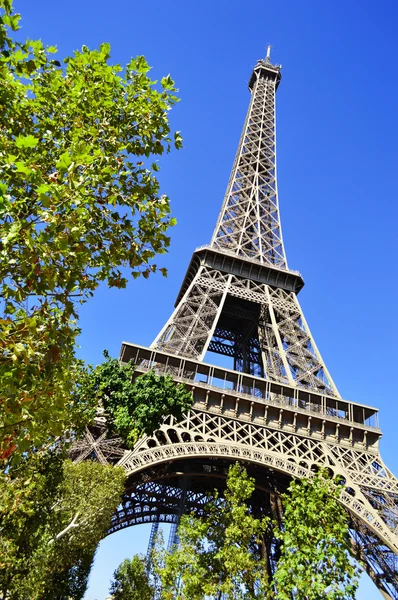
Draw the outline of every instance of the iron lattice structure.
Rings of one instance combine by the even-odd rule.
[[[153,367],[160,373],[170,373],[176,382],[184,382],[194,393],[194,407],[182,422],[176,424],[169,417],[152,437],[141,439],[133,450],[124,450],[117,439],[106,439],[100,422],[73,451],[77,461],[97,454],[99,459],[123,466],[129,476],[124,501],[115,517],[110,532],[142,522],[178,524],[182,508],[200,515],[215,486],[223,487],[228,466],[232,461],[241,460],[256,479],[257,488],[251,508],[259,514],[280,515],[279,496],[292,477],[308,477],[320,466],[341,477],[346,485],[340,499],[351,517],[352,542],[357,556],[385,598],[398,599],[398,482],[382,461],[378,448],[381,435],[376,409],[341,397],[316,346],[297,298],[304,283],[300,273],[288,269],[281,231],[276,177],[275,96],[281,77],[280,67],[270,63],[269,55],[257,63],[250,78],[251,100],[220,215],[210,245],[195,250],[183,281],[172,315],[150,348],[122,343],[121,362],[133,361],[136,366],[135,377]],[[204,362],[207,352],[223,355],[232,361],[231,369]],[[279,552],[272,534],[266,542],[269,566],[271,570]]]

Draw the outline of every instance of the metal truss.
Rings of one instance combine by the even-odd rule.
[[[121,438],[109,435],[103,409],[98,409],[98,413],[93,424],[86,428],[82,437],[74,442],[69,453],[70,458],[75,462],[80,462],[84,460],[95,460],[103,464],[111,464],[117,461],[124,453]]]
[[[252,93],[251,100],[220,215],[211,242],[214,247],[234,251],[240,256],[266,262],[281,268],[287,267],[279,216],[276,171],[275,102],[275,92],[280,80],[280,68],[265,61],[259,61],[254,70],[249,86]]]
[[[296,412],[292,422],[276,410],[274,417],[268,409],[261,425],[255,411],[238,415],[225,400],[224,394],[212,397],[205,411],[198,384],[194,389],[196,400],[195,408],[177,425],[170,416],[154,436],[142,438],[133,450],[126,450],[118,440],[112,438],[112,451],[105,455],[97,449],[103,445],[104,424],[92,427],[89,434],[72,449],[74,460],[93,459],[121,466],[126,470],[128,485],[122,503],[114,517],[109,533],[135,524],[164,522],[174,524],[176,530],[183,509],[201,516],[215,486],[213,479],[221,473],[226,474],[225,461],[239,461],[257,470],[257,485],[275,495],[285,490],[290,478],[311,477],[318,468],[327,468],[331,475],[340,475],[344,484],[341,500],[351,517],[353,550],[385,597],[398,599],[398,482],[381,460],[376,444],[367,447],[358,441],[355,448],[352,436],[344,440],[344,431],[339,435],[325,435],[308,416],[308,428],[299,427],[297,419],[300,415]],[[260,495],[254,500],[254,509],[260,509],[265,499]],[[265,540],[271,547],[275,540],[272,535]],[[333,417],[324,415],[324,419],[334,422]]]
[[[235,369],[254,374],[262,374],[273,381],[293,383],[298,386],[339,396],[336,386],[327,370],[306,323],[295,293],[303,286],[297,282],[284,287],[282,281],[287,272],[292,278],[300,276],[288,271],[282,239],[277,196],[275,134],[275,92],[280,80],[280,68],[271,64],[268,59],[256,65],[249,86],[252,92],[252,97],[226,195],[210,247],[221,253],[221,257],[210,253],[197,257],[193,273],[187,273],[176,309],[151,346],[182,356],[203,360],[207,350],[233,357]],[[232,267],[223,260],[230,254],[240,258],[242,264]],[[274,271],[265,273],[253,268],[254,264],[271,266]]]
[[[317,348],[307,324],[295,293],[247,278],[225,273],[202,264],[168,322],[154,342],[153,347],[180,355],[202,360],[208,350],[232,356],[236,359],[235,368],[252,374],[261,373],[269,379],[339,396],[338,391]]]
[[[187,490],[184,494],[184,489],[179,486],[179,480],[172,485],[164,482],[160,477],[160,481],[137,481],[131,488],[127,489],[120,506],[114,516],[108,534],[109,534],[132,525],[147,523],[159,524],[160,522],[177,524],[179,520],[181,511],[181,505],[184,497],[185,510],[193,511],[199,516],[204,515],[204,508],[210,496],[202,490],[196,491]],[[149,544],[152,546],[154,539]]]
[[[151,555],[152,551],[155,546],[158,534],[159,528],[160,523],[159,520],[155,520],[152,524],[149,540],[147,550],[146,557],[147,561],[151,561]]]
[[[331,475],[340,475],[344,484],[340,499],[351,517],[353,546],[357,556],[386,597],[398,599],[398,482],[382,461],[378,453],[373,451],[366,452],[341,447],[339,443],[332,444],[318,439],[314,436],[303,436],[269,426],[263,427],[219,414],[197,410],[190,413],[183,422],[176,424],[170,418],[153,437],[142,440],[136,449],[125,454],[118,464],[124,467],[131,481],[159,466],[174,464],[174,470],[178,471],[180,461],[200,459],[204,461],[209,459],[239,461],[261,467],[265,478],[265,472],[271,473],[275,479],[278,473],[295,478],[311,477],[318,468],[327,468]]]

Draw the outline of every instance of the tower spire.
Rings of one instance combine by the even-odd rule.
[[[251,259],[283,269],[287,269],[287,263],[283,244],[279,213],[276,168],[275,93],[281,79],[280,66],[270,64],[270,54],[271,46],[268,45],[266,58],[258,61],[252,73],[249,83],[251,99],[224,200],[211,243],[213,247],[231,252],[239,256]]]
[[[271,49],[272,48],[271,44],[269,44],[267,45],[266,62],[269,63],[270,63],[270,59]]]

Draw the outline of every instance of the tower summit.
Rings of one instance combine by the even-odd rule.
[[[268,264],[278,267],[287,268],[280,224],[276,172],[276,151],[275,94],[281,79],[280,66],[270,64],[270,46],[268,46],[266,59],[257,61],[249,81],[249,88],[251,92],[251,100],[242,132],[223,204],[211,242],[213,247],[234,252],[239,256],[257,260],[263,264]]]
[[[249,81],[250,103],[221,210],[210,244],[194,251],[170,318],[149,348],[123,342],[120,360],[135,363],[135,377],[150,369],[171,374],[175,382],[183,382],[194,394],[194,407],[179,424],[169,417],[152,437],[143,437],[131,451],[104,437],[105,424],[99,422],[75,448],[75,458],[79,460],[90,454],[125,468],[128,478],[123,504],[115,516],[110,532],[142,522],[168,522],[177,524],[183,510],[200,515],[209,495],[216,485],[223,492],[228,465],[239,459],[256,481],[252,509],[258,514],[270,514],[275,521],[283,518],[279,497],[292,478],[310,477],[315,469],[326,468],[333,475],[340,475],[346,484],[340,499],[350,516],[352,542],[358,558],[385,597],[398,600],[398,482],[384,464],[379,453],[378,409],[341,398],[316,345],[297,298],[304,283],[300,273],[288,269],[282,236],[278,200],[276,161],[275,97],[281,78],[281,67],[271,63],[269,46],[266,57],[256,63]],[[275,567],[278,540],[268,531],[264,546],[270,574]],[[231,368],[215,364],[217,354],[231,362]]]

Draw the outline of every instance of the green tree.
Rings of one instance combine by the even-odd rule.
[[[282,496],[284,507],[284,518],[283,527],[277,534],[282,543],[281,554],[274,577],[278,600],[343,600],[354,599],[358,583],[358,570],[351,557],[351,547],[349,538],[348,517],[339,501],[341,487],[321,474],[317,474],[313,479],[307,479],[291,482],[287,493]]]
[[[80,382],[78,394],[83,406],[89,403],[92,398],[107,411],[109,428],[121,435],[128,445],[133,445],[141,434],[151,435],[161,424],[165,416],[172,415],[179,421],[186,412],[193,406],[193,393],[187,390],[183,384],[175,384],[170,375],[158,375],[152,370],[137,377],[132,383],[134,367],[131,363],[122,365],[115,359],[109,357],[108,353],[104,352],[106,360],[94,369],[87,372]]]
[[[228,473],[227,486],[223,500],[215,490],[213,499],[206,505],[206,516],[200,519],[187,515],[183,516],[178,530],[180,543],[170,554],[157,551],[154,557],[155,570],[159,574],[162,585],[161,600],[170,600],[176,597],[183,599],[196,600],[227,598],[233,600],[256,600],[269,598],[269,588],[266,572],[266,566],[259,550],[262,538],[269,524],[269,518],[257,519],[251,514],[247,503],[255,488],[254,480],[247,475],[246,470],[237,463],[231,466]]]
[[[284,519],[281,528],[267,518],[260,521],[251,515],[247,503],[254,489],[254,481],[249,478],[244,468],[237,464],[230,467],[224,500],[220,500],[216,491],[206,508],[206,515],[202,518],[183,516],[179,530],[180,545],[169,554],[157,545],[152,558],[155,572],[161,581],[158,597],[162,600],[217,600],[221,598],[231,600],[277,599],[282,600],[348,600],[354,598],[358,583],[358,570],[351,558],[347,515],[339,501],[341,486],[320,474],[309,480],[292,481],[286,494],[282,495],[284,510]],[[274,534],[282,544],[276,571],[271,582],[267,578],[266,562],[261,558],[261,538],[272,525]]]
[[[135,555],[132,559],[126,559],[122,562],[114,573],[114,578],[111,584],[110,591],[114,600],[153,600],[154,596],[154,588],[150,582],[148,572],[148,566],[146,560],[139,555]]]
[[[75,464],[63,459],[61,454],[37,454],[8,473],[2,473],[0,485],[0,520],[1,526],[0,549],[0,597],[9,600],[50,600],[63,597],[78,599],[83,596],[96,547],[109,527],[111,518],[123,494],[125,475],[122,469],[91,462]]]
[[[79,598],[83,595],[96,546],[108,528],[110,519],[116,508],[123,490],[124,470],[89,462],[76,464],[64,459],[65,444],[58,442],[56,452],[38,452],[25,457],[10,470],[5,470],[0,477],[0,526],[3,534],[0,540],[0,588],[6,598],[31,598],[50,599],[63,596]],[[143,433],[151,434],[161,423],[166,414],[172,414],[178,419],[192,404],[193,398],[183,385],[176,386],[170,377],[157,376],[151,371],[139,377],[132,383],[133,368],[131,364],[121,365],[105,353],[106,361],[92,370],[87,370],[79,386],[79,396],[75,403],[85,406],[89,397],[106,407],[110,427],[122,435],[130,442]]]
[[[0,0],[0,290],[2,316],[0,323],[0,439],[3,459],[47,444],[73,426],[73,419],[84,422],[88,414],[74,404],[74,387],[83,367],[74,355],[79,304],[91,297],[102,281],[113,287],[126,287],[128,270],[135,277],[147,277],[156,270],[155,255],[166,251],[169,244],[168,228],[176,222],[170,215],[169,199],[160,192],[156,172],[159,168],[155,158],[172,147],[181,148],[181,134],[169,132],[168,112],[177,100],[173,81],[168,75],[158,84],[148,76],[150,68],[142,56],[132,60],[124,67],[110,63],[110,44],[102,44],[98,50],[83,48],[60,62],[54,58],[55,47],[45,48],[40,41],[16,42],[13,34],[19,27],[19,15],[13,13],[12,0]]]
[[[23,578],[27,571],[27,562],[36,550],[44,531],[51,510],[57,496],[62,479],[62,458],[59,454],[48,453],[44,455],[33,456],[29,460],[22,462],[11,472],[1,472],[0,477],[0,580],[1,598],[6,598],[8,593],[16,595],[12,590],[15,582]]]

